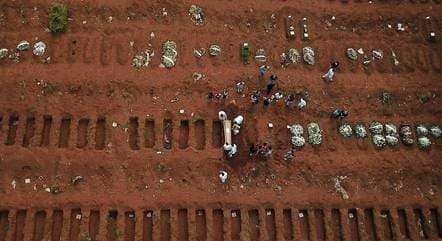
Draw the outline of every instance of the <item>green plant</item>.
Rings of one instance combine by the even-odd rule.
[[[115,237],[116,241],[121,241],[121,233],[119,229],[117,229],[119,228],[115,229]]]
[[[381,95],[380,99],[381,99],[382,104],[387,105],[391,104],[391,103],[393,99],[393,97],[391,93],[387,92],[383,92]]]
[[[148,140],[150,138],[150,134],[149,134],[148,130],[144,130],[143,135],[145,140]]]
[[[93,239],[87,234],[83,234],[83,241],[90,241]]]
[[[431,96],[432,98],[431,93],[427,92],[428,93],[422,93],[418,94],[418,97],[421,103],[427,103],[429,100],[430,102]]]
[[[26,23],[27,19],[26,20],[25,10],[24,6],[20,6],[20,15],[22,22],[22,23]]]
[[[131,90],[129,90],[126,88],[125,87],[122,91],[122,97],[125,99],[132,97],[132,95],[130,91]]]
[[[44,83],[42,87],[42,88],[41,92],[43,96],[51,95],[55,93],[57,91],[57,87],[54,85],[50,83]]]
[[[167,169],[167,167],[161,163],[158,163],[155,168],[157,170],[155,171],[161,172],[165,172]]]
[[[68,22],[68,9],[66,5],[62,4],[54,4],[51,9],[49,15],[49,28],[52,33],[58,33],[65,32],[67,28]]]

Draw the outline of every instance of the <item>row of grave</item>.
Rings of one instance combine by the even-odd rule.
[[[133,150],[138,150],[142,148],[157,149],[155,148],[174,149],[176,148],[181,149],[193,148],[197,150],[201,150],[213,148],[217,149],[221,147],[223,143],[222,125],[219,120],[189,119],[181,119],[175,120],[171,118],[167,118],[161,119],[130,117],[127,123],[118,123],[114,121],[110,121],[101,115],[96,118],[90,118],[86,117],[78,119],[71,115],[56,116],[48,115],[39,116],[33,115],[21,116],[16,113],[11,113],[8,118],[0,113],[0,142],[4,142],[5,146],[12,146],[19,144],[24,147],[51,147],[66,148],[74,146],[81,149],[90,149],[103,150],[111,147],[111,138],[117,138],[114,134],[118,131],[122,131],[127,138],[128,146]]]
[[[262,241],[327,240],[409,240],[426,239],[437,240],[442,238],[440,208],[387,208],[383,209],[373,208],[324,208],[317,208],[299,209],[287,207],[283,208],[260,208],[223,209],[186,208],[153,210],[101,209],[78,208],[68,209],[13,209],[0,211],[0,240],[5,241],[22,241],[26,240],[41,241],[46,240],[58,241],[99,240],[118,241],[122,240],[129,241],[141,240],[146,241],[158,240],[165,241],[186,241],[190,240],[207,241],[235,241],[239,240]]]

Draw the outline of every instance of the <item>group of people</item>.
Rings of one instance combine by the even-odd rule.
[[[269,106],[272,102],[276,102],[284,98],[284,95],[280,92],[270,95],[275,86],[277,85],[278,79],[277,75],[272,74],[267,81],[265,91],[265,96],[262,97],[264,107]],[[249,149],[249,156],[258,156],[267,159],[272,155],[273,150],[271,145],[267,143],[263,143],[262,145],[258,145],[252,144]],[[292,94],[288,94],[285,99],[285,107],[292,109],[296,107],[299,109],[304,109],[308,102],[302,97],[297,98]],[[332,61],[326,74],[321,77],[328,82],[332,82],[335,74],[339,67],[339,61]],[[236,144],[225,143],[223,147],[226,155],[231,158],[238,152],[238,148]],[[244,119],[243,116],[240,115],[233,119],[232,132],[235,136],[238,134]],[[220,100],[225,99],[229,96],[227,90],[224,90],[220,93],[209,92],[208,99],[213,100]],[[348,116],[348,111],[341,109],[336,109],[330,114],[330,118],[335,119],[341,119]],[[261,97],[261,92],[258,90],[251,92],[250,99],[252,104],[259,104]],[[293,147],[284,154],[284,160],[287,162],[292,162],[295,156],[296,149]],[[262,81],[270,67],[266,65],[259,67],[259,77]],[[238,94],[243,94],[245,87],[245,82],[241,81],[235,85],[235,89]],[[220,181],[224,184],[227,180],[228,176],[227,172],[223,170],[219,172]],[[227,119],[227,114],[223,111],[219,111],[219,119],[223,121]]]
[[[341,109],[336,109],[331,113],[330,117],[333,119],[342,119],[347,116],[348,116],[348,111]]]
[[[285,99],[284,102],[285,102],[285,106],[290,109],[294,109],[296,105],[299,110],[306,108],[307,102],[303,97],[296,96],[295,94],[288,94]],[[284,94],[280,92],[278,92],[268,97],[266,96],[262,97],[263,101],[263,104],[264,108],[268,107],[270,104],[275,103],[284,98]],[[250,94],[251,103],[254,104],[258,104],[261,98],[261,95],[259,91],[255,91]]]
[[[258,156],[267,159],[270,157],[271,157],[273,150],[271,145],[267,143],[264,142],[262,145],[256,145],[254,144],[250,145],[249,152],[249,156]]]
[[[213,101],[221,101],[227,99],[228,95],[228,91],[225,89],[218,93],[211,92],[210,91],[207,95],[208,100]]]
[[[292,109],[293,109],[296,103],[295,96],[296,95],[290,94],[289,94],[286,99],[285,102],[286,107]],[[298,109],[304,109],[307,104],[306,99],[305,101],[303,97],[300,97],[298,102],[297,105]]]
[[[232,127],[231,128],[233,135],[235,135],[239,134],[239,132],[243,123],[244,119],[245,118],[241,115],[239,115],[233,119]],[[224,151],[227,157],[228,156],[230,158],[234,156],[237,152],[238,151],[237,146],[236,144],[226,143],[223,146]],[[227,115],[223,110],[219,111],[218,116],[219,120],[223,121],[227,120]]]
[[[331,83],[335,74],[339,68],[339,61],[332,61],[328,70],[327,73],[322,76],[323,79]],[[275,74],[271,74],[267,82],[265,92],[267,96],[271,94],[278,81],[278,76]],[[227,99],[228,95],[228,91],[225,89],[219,93],[209,92],[206,97],[210,100],[220,100]],[[263,102],[264,106],[268,106],[269,104],[278,100],[283,97],[282,93],[278,92],[269,97],[263,96]],[[251,104],[258,104],[262,93],[258,90],[251,92]],[[240,81],[236,83],[235,87],[236,93],[243,94],[245,90],[245,81]],[[259,67],[259,78],[263,79],[270,68],[268,65],[264,65]],[[286,99],[286,106],[290,106],[294,101],[294,95],[289,94]],[[305,107],[307,103],[305,99],[301,98],[298,104],[298,108],[301,109]]]
[[[271,103],[275,103],[284,98],[284,94],[280,92],[276,92],[275,94],[270,95],[277,83],[278,79],[277,75],[271,74],[267,82],[265,92],[267,96],[262,96],[264,108],[268,107]],[[296,104],[299,109],[303,109],[307,104],[306,100],[302,97],[295,98],[295,94],[288,94],[285,99],[285,106],[292,109]],[[252,104],[258,104],[261,98],[261,92],[257,90],[251,93],[250,98]],[[266,73],[271,67],[264,65],[259,68],[259,76],[262,80],[264,78]]]

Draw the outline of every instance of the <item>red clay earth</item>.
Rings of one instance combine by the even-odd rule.
[[[70,11],[69,30],[65,33],[55,36],[47,32],[48,14],[52,1],[0,1],[0,48],[14,49],[21,40],[46,42],[50,64],[28,51],[23,53],[19,64],[7,59],[0,60],[0,210],[12,210],[1,219],[8,228],[7,216],[14,217],[16,228],[29,221],[24,210],[55,210],[35,214],[35,227],[24,228],[24,235],[41,241],[43,233],[31,233],[52,214],[52,220],[70,219],[72,232],[55,221],[53,234],[89,232],[89,237],[96,237],[102,228],[99,223],[108,218],[125,227],[126,240],[130,240],[135,228],[153,229],[151,217],[137,215],[141,209],[158,210],[153,215],[168,216],[159,223],[162,233],[172,233],[172,240],[207,240],[205,221],[210,224],[211,240],[217,240],[224,231],[229,239],[271,240],[293,237],[293,229],[273,235],[275,218],[278,225],[291,226],[292,218],[291,207],[309,210],[306,214],[340,220],[339,209],[324,213],[321,208],[358,208],[348,210],[369,218],[374,215],[389,217],[382,208],[421,207],[428,211],[414,210],[415,217],[434,217],[440,223],[442,181],[441,140],[432,139],[433,145],[426,151],[402,145],[377,150],[369,139],[343,138],[337,131],[338,123],[327,116],[336,107],[349,110],[348,123],[379,121],[384,123],[441,124],[442,42],[430,43],[426,39],[431,30],[441,37],[442,7],[438,1],[329,1],[325,0],[275,1],[194,1],[65,1]],[[258,80],[258,62],[243,65],[238,55],[241,42],[249,42],[253,52],[259,48],[265,48],[271,71],[279,76],[278,92],[308,92],[309,100],[304,111],[285,109],[282,102],[263,110],[262,105],[251,106],[249,95],[253,90],[264,88],[264,82]],[[323,130],[323,144],[317,147],[307,145],[296,153],[293,163],[286,163],[282,156],[291,147],[287,124],[301,123],[304,127],[314,120]],[[241,133],[233,138],[241,153],[232,160],[226,160],[220,147],[222,136],[217,114],[222,108],[231,118],[241,113],[246,118]],[[300,49],[305,46],[312,46],[316,53],[316,64],[312,66],[302,63],[281,69],[279,55],[291,46]],[[288,41],[285,36],[284,18],[291,14],[297,21],[307,17],[311,41],[301,41],[299,27],[295,41]],[[384,58],[365,67],[360,60],[352,62],[344,55],[348,47],[363,48],[367,53],[374,49],[383,49]],[[170,69],[160,68],[161,43],[173,39],[178,45],[178,64]],[[272,158],[265,161],[248,157],[248,144],[270,142],[275,150]],[[147,48],[153,49],[155,54],[149,66],[138,70],[131,66],[132,58]],[[230,210],[241,210],[240,216],[247,216],[251,224],[247,236],[238,229],[243,221],[234,217],[229,228],[222,218]],[[193,48],[206,47],[216,43],[222,47],[222,54],[216,57],[203,56],[200,60],[193,56]],[[204,26],[194,26],[187,12],[192,3],[203,7],[206,18]],[[320,77],[326,70],[331,59],[338,59],[342,65],[333,83],[325,83]],[[206,101],[208,91],[220,92],[225,88],[229,89],[229,98],[222,103]],[[335,190],[333,177],[346,176],[342,184],[351,197],[345,201]],[[80,208],[93,211],[86,214],[92,224],[86,229],[75,221]],[[352,219],[343,232],[353,240],[361,239],[352,230],[359,220]],[[245,97],[235,94],[234,84],[243,79],[247,87]],[[392,93],[393,99],[391,105],[383,105],[379,98],[383,91]],[[228,184],[220,184],[218,170],[226,170],[229,174]],[[172,125],[165,133],[171,136],[171,147],[164,143],[163,128]],[[120,210],[119,214],[109,215],[96,211],[104,208]],[[207,77],[195,82],[191,77],[194,72],[203,73]],[[391,58],[392,49],[401,63],[395,67]],[[403,33],[396,30],[397,22],[408,26]],[[190,224],[205,229],[186,233]],[[267,215],[262,222],[267,225],[254,224],[265,211]],[[179,222],[178,229],[170,225],[170,215]],[[71,179],[78,175],[85,178],[74,185]],[[57,210],[67,208],[76,211],[68,215]],[[49,186],[61,192],[57,194],[45,192]],[[301,230],[309,230],[309,224],[300,221]],[[398,209],[399,227],[405,210]],[[136,224],[132,223],[131,210],[136,210]],[[427,237],[441,236],[441,227],[436,235],[428,231]],[[274,28],[270,28],[272,13],[276,16]],[[0,230],[0,241],[8,233]],[[273,130],[266,127],[269,122],[274,124]],[[161,235],[161,240],[169,240],[168,235]],[[127,215],[124,220],[112,216]],[[194,217],[189,225],[187,215]]]

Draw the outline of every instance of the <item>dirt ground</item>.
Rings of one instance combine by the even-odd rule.
[[[433,139],[431,148],[425,151],[403,145],[377,150],[369,137],[364,139],[345,138],[337,132],[338,122],[329,118],[329,113],[336,108],[344,108],[350,113],[344,122],[368,124],[375,120],[384,123],[441,124],[442,110],[442,61],[441,28],[442,6],[436,1],[330,1],[326,0],[272,1],[223,1],[219,0],[173,1],[134,1],[124,0],[68,1],[70,19],[68,32],[56,36],[46,31],[48,23],[47,15],[52,2],[40,0],[22,1],[0,1],[0,48],[13,49],[23,39],[32,44],[40,40],[48,45],[45,58],[33,56],[31,51],[22,52],[19,64],[7,58],[0,61],[0,208],[48,208],[80,205],[140,208],[147,206],[157,207],[178,206],[232,206],[293,205],[310,207],[439,206],[442,202],[441,140]],[[261,102],[257,105],[250,104],[250,92],[263,89],[266,82],[258,78],[259,61],[244,65],[239,58],[239,45],[244,42],[250,43],[253,53],[259,48],[265,49],[271,69],[268,74],[278,74],[279,80],[276,90],[285,93],[308,93],[307,107],[303,111],[286,109],[282,100],[264,109]],[[293,162],[287,163],[282,158],[290,147],[290,134],[285,126],[299,122],[305,127],[311,122],[318,122],[323,131],[323,143],[316,147],[308,144],[296,153]],[[229,161],[223,156],[220,123],[216,121],[218,110],[225,110],[230,118],[242,113],[245,119],[240,135],[233,137],[239,148],[238,156]],[[281,69],[280,54],[289,48],[301,49],[310,45],[315,51],[316,63],[312,66],[300,62]],[[284,18],[290,14],[298,21],[307,18],[310,35],[309,41],[303,41],[298,27],[295,40],[290,41],[285,37]],[[178,45],[178,64],[170,69],[160,67],[161,43],[173,39]],[[360,55],[357,61],[350,61],[344,53],[348,47],[361,48],[369,55],[373,49],[382,49],[385,57],[364,66]],[[268,142],[275,148],[272,158],[265,160],[248,157],[248,144]],[[156,53],[148,66],[138,70],[131,66],[132,57],[148,48]],[[187,13],[191,4],[197,4],[203,8],[206,17],[204,26],[195,26]],[[332,84],[320,79],[332,59],[340,61],[341,67]],[[195,58],[193,48],[206,48],[217,43],[222,49],[220,56]],[[221,101],[208,101],[206,96],[209,91],[220,92],[224,89],[229,91],[228,99]],[[345,177],[341,184],[350,197],[346,200],[336,191],[333,177]],[[164,126],[171,124],[171,147],[164,143]],[[246,81],[245,95],[236,94],[234,87],[238,81]],[[391,104],[382,104],[379,97],[384,91],[393,95]],[[220,184],[218,170],[226,170],[229,174],[228,183]],[[439,38],[435,44],[426,39],[432,30]],[[398,56],[399,66],[392,63],[391,50]],[[206,76],[196,81],[191,77],[195,71]],[[398,22],[406,25],[405,31],[396,31]],[[84,179],[73,185],[72,178],[81,175]],[[46,187],[60,192],[55,194],[47,192]],[[42,60],[50,55],[49,64]],[[274,128],[266,127],[270,121]]]

